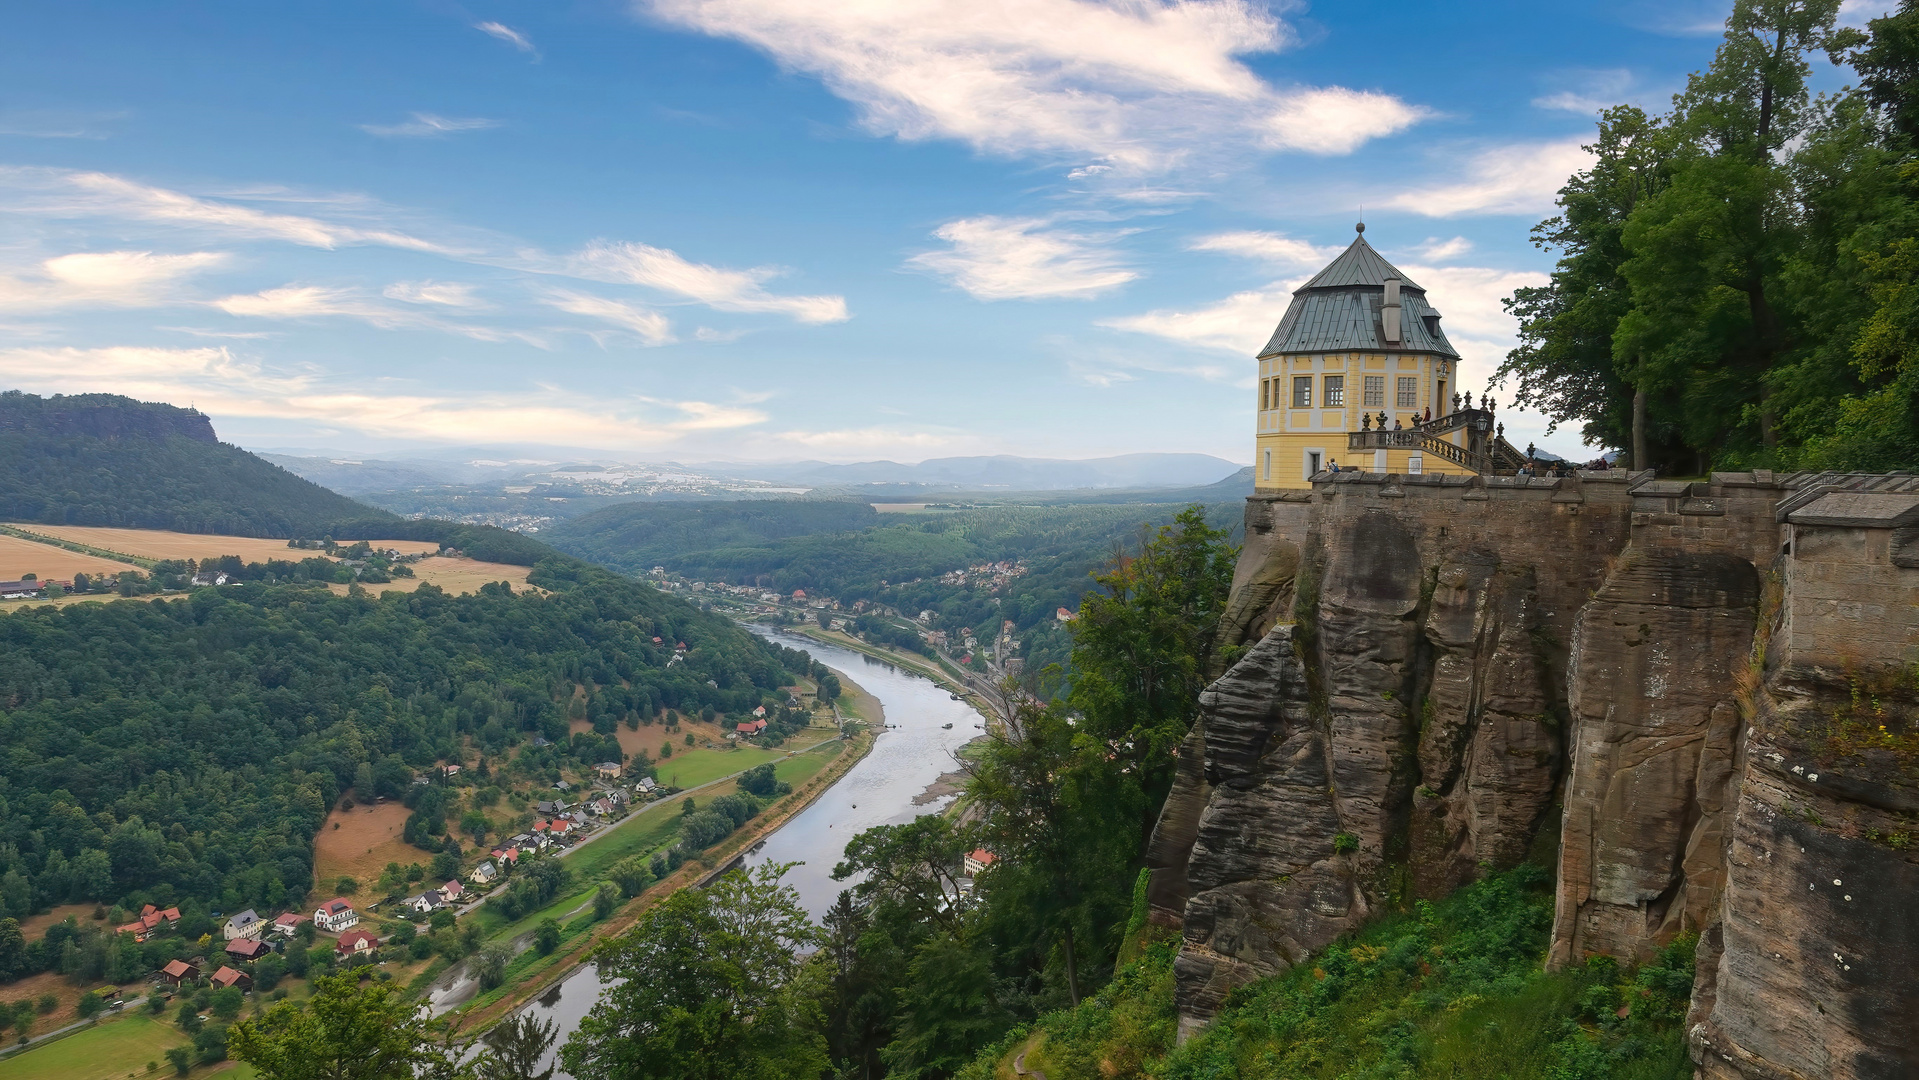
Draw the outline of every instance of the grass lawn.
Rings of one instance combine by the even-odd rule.
[[[817,774],[844,751],[846,744],[842,741],[834,741],[823,746],[781,761],[775,767],[775,774],[778,779],[798,788]]]
[[[741,747],[729,750],[692,749],[682,752],[677,749],[673,757],[656,762],[657,778],[662,785],[690,788],[769,762],[783,759],[784,753],[752,747]]]
[[[173,1074],[164,1054],[171,1047],[190,1045],[190,1039],[175,1026],[155,1020],[142,1008],[75,1034],[64,1037],[0,1062],[0,1074],[11,1080],[117,1080],[130,1076],[146,1076],[146,1062],[159,1062],[161,1075]]]

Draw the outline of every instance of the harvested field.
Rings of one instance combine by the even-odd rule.
[[[357,805],[350,810],[334,810],[323,825],[315,841],[315,869],[319,892],[332,896],[333,882],[342,876],[352,876],[364,886],[376,881],[388,862],[409,863],[427,861],[431,856],[401,839],[403,828],[410,811],[399,801],[369,806]]]
[[[388,584],[369,584],[362,587],[375,594],[386,591],[411,592],[423,582],[430,582],[450,593],[475,593],[482,584],[507,580],[518,591],[528,587],[526,581],[530,567],[478,561],[469,559],[433,556],[410,565],[417,576],[413,578],[396,578]],[[345,585],[333,585],[334,591],[345,595],[349,587]]]
[[[94,547],[150,559],[203,559],[235,554],[247,562],[277,559],[297,560],[317,556],[320,552],[289,548],[285,541],[268,539],[116,528],[25,524],[12,526],[21,530],[73,541]],[[369,540],[376,547],[397,549],[403,553],[432,552],[439,549],[435,541]]]
[[[110,576],[128,570],[140,571],[139,567],[12,536],[0,535],[0,580],[20,580],[25,573],[33,573],[43,580],[71,580],[75,573]]]

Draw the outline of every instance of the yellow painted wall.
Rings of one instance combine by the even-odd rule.
[[[1347,432],[1360,430],[1361,411],[1374,416],[1383,410],[1391,418],[1430,408],[1439,416],[1449,409],[1451,395],[1457,391],[1457,366],[1432,355],[1370,354],[1357,352],[1344,354],[1285,355],[1260,358],[1255,391],[1255,486],[1264,490],[1310,488],[1305,471],[1307,451],[1320,450],[1323,463],[1372,471],[1376,462],[1372,451],[1347,451]],[[1293,377],[1311,374],[1314,380],[1314,408],[1291,409]],[[1322,399],[1326,375],[1344,375],[1344,401],[1341,407],[1324,409]],[[1396,377],[1415,374],[1419,379],[1417,406],[1398,406]],[[1385,376],[1384,405],[1364,406],[1364,375]],[[1432,454],[1421,454],[1422,473],[1462,472],[1460,468]],[[1386,472],[1408,473],[1413,450],[1389,450]],[[1299,430],[1316,423],[1322,430]]]

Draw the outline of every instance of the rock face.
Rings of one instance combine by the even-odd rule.
[[[1750,654],[1759,592],[1758,574],[1750,563],[1728,554],[1647,556],[1631,551],[1580,617],[1573,644],[1571,702],[1575,743],[1565,804],[1551,963],[1561,965],[1594,952],[1643,961],[1658,944],[1704,926],[1723,880],[1723,829],[1738,725],[1731,680]]]
[[[1919,919],[1910,914],[1919,879],[1919,480],[1903,477],[1716,474],[1710,483],[1658,482],[1614,472],[1555,482],[1340,474],[1311,495],[1252,499],[1230,630],[1256,643],[1206,691],[1150,854],[1154,919],[1183,931],[1176,975],[1182,1037],[1208,1021],[1233,986],[1282,970],[1374,915],[1520,861],[1560,822],[1559,883],[1550,964],[1572,964],[1595,952],[1637,961],[1683,934],[1701,934],[1690,1033],[1701,1076],[1714,1080],[1919,1077]]]

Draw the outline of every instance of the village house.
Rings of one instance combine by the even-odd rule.
[[[39,595],[44,587],[45,583],[35,580],[22,580],[0,582],[0,599],[25,598]]]
[[[238,938],[227,943],[224,950],[229,957],[246,962],[251,962],[272,952],[272,947],[264,942],[251,938]]]
[[[743,736],[756,736],[765,730],[767,723],[764,719],[756,719],[751,721],[743,721],[736,725],[737,732]]]
[[[350,903],[343,898],[336,898],[321,905],[316,911],[314,921],[317,929],[333,933],[342,932],[357,924],[360,920]]]
[[[170,985],[177,986],[188,979],[197,978],[199,973],[196,965],[190,962],[177,959],[170,961],[160,969],[161,978]]]
[[[276,917],[272,925],[273,930],[291,938],[297,934],[299,925],[306,920],[303,916],[296,912],[286,912]]]
[[[225,940],[231,941],[242,938],[257,939],[261,936],[267,925],[253,909],[248,909],[229,918],[224,925],[223,932]]]
[[[363,930],[352,930],[340,935],[335,947],[336,955],[348,958],[371,955],[379,946],[379,940],[375,935]]]
[[[405,906],[422,914],[428,914],[446,906],[446,901],[443,893],[436,889],[424,892],[405,901]]]
[[[442,884],[439,890],[449,903],[460,902],[465,898],[466,889],[458,879],[451,879]]]
[[[215,988],[237,987],[242,990],[251,990],[253,984],[250,976],[231,967],[223,965],[214,973],[210,981]]]
[[[987,850],[980,848],[968,853],[963,859],[963,870],[967,877],[975,877],[997,861],[997,857]]]
[[[658,784],[650,777],[640,777],[635,786],[640,790],[650,794],[657,790]]]
[[[196,587],[220,586],[226,584],[228,580],[228,575],[222,572],[202,570],[191,577],[191,584]]]
[[[598,775],[610,779],[617,779],[622,775],[623,769],[621,763],[608,761],[596,764],[594,768]]]
[[[484,887],[493,883],[499,877],[499,871],[495,863],[491,861],[485,861],[471,871],[468,878],[477,886]],[[504,852],[495,852],[495,858],[503,858]]]

